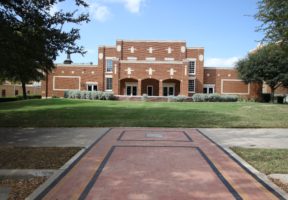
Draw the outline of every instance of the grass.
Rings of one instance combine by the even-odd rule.
[[[266,175],[279,173],[282,174],[288,174],[288,149],[260,149],[250,148],[232,147],[231,149],[246,161],[259,171],[266,174]],[[287,192],[288,192],[288,184],[286,184],[277,179],[270,178],[271,180],[272,181],[282,189]]]
[[[250,164],[258,170],[268,175],[269,174],[279,173],[282,174],[288,174],[288,149],[260,149],[248,148],[232,147],[231,149]]]
[[[142,102],[108,101],[73,100],[69,99],[49,99],[47,100],[31,100],[0,103],[0,126],[3,127],[199,127],[233,127],[246,128],[251,127],[258,128],[271,127],[288,128],[288,105],[254,103],[248,102],[220,103],[170,102]]]
[[[0,147],[0,169],[59,169],[63,165],[82,148],[78,147]]]

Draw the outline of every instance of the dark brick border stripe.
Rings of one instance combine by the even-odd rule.
[[[273,194],[278,198],[281,200],[285,200],[286,199],[269,185],[266,183],[256,175],[253,173],[245,166],[239,161],[228,153],[224,148],[215,142],[210,138],[203,133],[203,132],[198,129],[196,129],[196,131],[207,139],[214,144],[226,154],[230,158],[234,161],[243,169],[255,179],[261,184],[269,191]]]
[[[98,178],[105,166],[108,162],[112,154],[116,148],[117,147],[154,147],[179,148],[193,148],[197,150],[202,157],[208,164],[213,171],[221,181],[228,190],[234,197],[237,200],[242,200],[242,198],[238,193],[233,187],[225,178],[213,163],[207,156],[199,147],[183,146],[158,146],[132,145],[114,145],[116,146],[112,146],[101,163],[99,167],[94,175],[87,185],[83,192],[81,194],[78,200],[85,200],[91,190],[96,182]]]
[[[180,132],[184,134],[188,140],[189,141],[179,140],[154,140],[156,139],[152,140],[153,139],[149,140],[151,139],[147,140],[123,140],[122,138],[124,134],[128,131],[143,131],[143,132],[147,130],[124,130],[119,136],[117,139],[119,141],[154,141],[158,142],[156,141],[162,142],[160,141],[176,142],[193,142],[192,138],[190,137],[186,131],[171,131],[151,130],[152,131],[148,130],[148,132],[149,131],[152,132]]]
[[[80,161],[83,157],[84,156],[90,151],[92,147],[98,143],[102,138],[110,132],[112,128],[109,128],[106,132],[93,143],[75,160],[74,161],[71,165],[67,168],[54,180],[53,181],[50,185],[41,192],[35,199],[35,200],[39,200],[43,199],[48,192],[54,187],[55,187],[60,180],[65,176],[66,176],[71,169]]]

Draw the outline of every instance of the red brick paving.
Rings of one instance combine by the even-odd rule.
[[[270,199],[278,199],[274,194],[270,192],[227,155],[218,147],[194,129],[132,128],[115,128],[110,131],[82,157],[74,167],[47,193],[43,199],[55,199],[62,200],[66,199],[121,200],[176,200],[197,199],[201,200],[218,199],[259,199],[263,200]]]

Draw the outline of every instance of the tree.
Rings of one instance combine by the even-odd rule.
[[[280,42],[282,47],[283,46],[288,47],[288,1],[286,0],[259,0],[258,3],[258,12],[255,16],[255,18],[263,23],[258,29],[258,30],[266,32],[265,33],[264,41],[272,42],[277,43],[275,42]]]
[[[288,58],[286,52],[277,44],[270,44],[261,47],[253,52],[249,53],[248,56],[237,62],[236,67],[240,76],[246,83],[255,82],[253,81],[262,83],[264,82],[270,87],[271,91],[271,99],[275,98],[274,97],[274,93],[277,88],[281,86],[288,87]]]
[[[1,27],[0,32],[0,57],[1,61],[0,66],[0,78],[15,81],[20,81],[22,85],[24,99],[26,96],[26,87],[25,85],[31,81],[38,81],[43,78],[45,74],[51,71],[54,67],[53,61],[55,60],[59,52],[79,53],[83,55],[85,52],[83,47],[76,44],[76,40],[80,39],[79,29],[71,28],[70,31],[65,31],[63,27],[66,24],[79,24],[89,21],[88,14],[82,14],[77,15],[77,10],[73,11],[58,11],[53,14],[50,13],[51,9],[60,2],[66,1],[64,0],[5,0],[0,2],[0,23]],[[82,0],[75,0],[76,6],[89,6]]]

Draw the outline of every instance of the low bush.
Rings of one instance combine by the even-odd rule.
[[[239,97],[236,95],[221,95],[216,93],[214,94],[209,94],[197,93],[192,96],[193,101],[196,102],[234,102],[238,101]]]
[[[179,96],[174,96],[168,97],[168,102],[183,102],[187,100],[188,98],[188,97],[181,95],[177,95]]]
[[[148,99],[148,95],[144,93],[141,98],[142,101],[147,101]]]
[[[81,99],[98,100],[114,100],[116,99],[113,93],[111,92],[93,91],[85,91],[73,90],[69,90],[64,92],[64,98]]]
[[[262,96],[262,101],[266,103],[269,103],[271,100],[271,94],[269,93],[263,93]]]
[[[0,98],[0,102],[8,102],[12,101],[25,100],[23,96],[17,96],[13,97],[2,97]],[[30,95],[25,99],[40,99],[43,97],[40,95]]]

